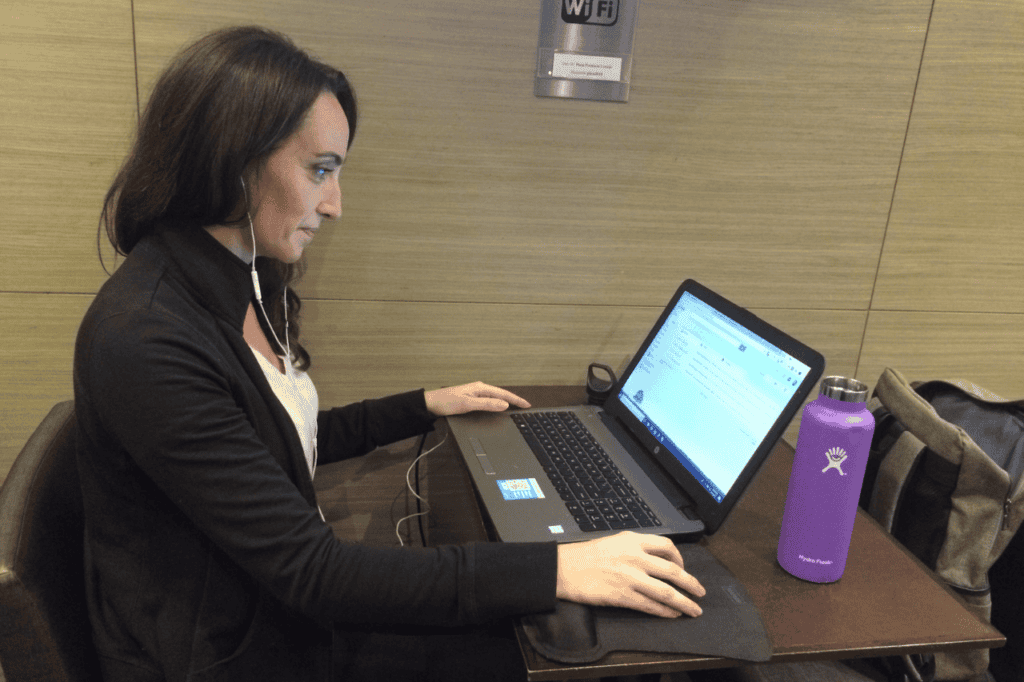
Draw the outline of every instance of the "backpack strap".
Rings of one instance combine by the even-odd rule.
[[[871,497],[868,511],[882,526],[888,532],[892,532],[893,525],[898,507],[914,468],[926,447],[924,443],[908,430],[902,433],[886,454],[879,467]]]
[[[875,387],[875,395],[907,430],[917,435],[928,448],[954,465],[961,465],[965,436],[961,429],[939,417],[935,409],[927,400],[917,393],[908,381],[896,370],[888,368],[883,371]]]

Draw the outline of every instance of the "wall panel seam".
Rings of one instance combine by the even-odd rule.
[[[922,72],[935,5],[935,0],[931,0],[920,56],[919,63],[911,98],[903,140],[895,174],[891,196],[877,261],[875,274],[869,299],[864,328],[854,369],[854,376],[858,374],[868,331],[882,263],[895,200],[899,185],[899,179],[914,112],[914,106]]]
[[[90,298],[94,297],[97,293],[93,292],[67,291],[30,291],[12,290],[10,291],[0,290],[0,295],[25,295],[32,296],[45,295],[68,296],[86,296]]]
[[[386,304],[421,305],[488,306],[517,306],[583,308],[636,309],[664,310],[664,304],[631,304],[572,302],[516,301],[464,300],[390,299],[311,297],[302,296],[302,302],[331,303],[377,303]],[[736,304],[749,310],[791,312],[847,312],[866,313],[870,309],[855,307],[828,307],[824,308],[810,307],[744,306],[740,303]]]
[[[138,52],[137,46],[134,4],[134,0],[130,0],[130,6],[133,47],[133,56],[135,83],[136,100],[137,108],[137,126],[141,119],[141,103],[139,87]]]

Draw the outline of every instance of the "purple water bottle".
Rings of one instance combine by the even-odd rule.
[[[819,397],[804,408],[788,490],[777,555],[780,565],[792,575],[812,582],[825,583],[837,581],[844,572],[857,508],[875,424],[873,416],[866,408],[867,386],[859,381],[842,377],[828,377],[822,380]]]

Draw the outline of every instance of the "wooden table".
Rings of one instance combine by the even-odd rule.
[[[774,647],[771,662],[853,658],[945,650],[1001,647],[1006,641],[999,632],[969,612],[961,600],[863,510],[858,510],[845,574],[837,583],[822,585],[806,582],[789,575],[777,564],[776,553],[785,498],[794,452],[790,444],[780,441],[729,518],[715,534],[700,541],[745,584],[764,619]],[[486,526],[472,492],[472,483],[453,442],[446,442],[436,454],[427,477],[431,488],[432,521],[427,540],[432,544],[486,539]],[[739,665],[736,661],[714,657],[615,652],[590,665],[569,665],[552,662],[536,653],[519,629],[518,634],[531,681],[665,672]],[[509,387],[539,407],[584,403],[587,397],[582,387]]]

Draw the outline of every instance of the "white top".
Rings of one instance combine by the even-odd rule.
[[[319,409],[318,394],[312,381],[306,372],[295,369],[291,363],[282,357],[283,364],[286,369],[284,374],[266,359],[260,352],[250,346],[266,376],[273,391],[292,419],[303,448],[311,477],[314,475],[317,457],[317,417]]]

